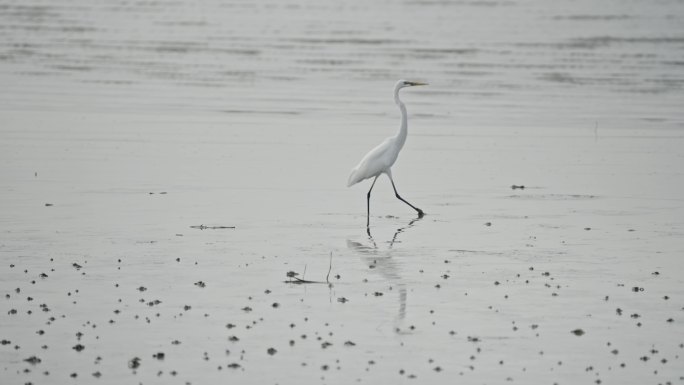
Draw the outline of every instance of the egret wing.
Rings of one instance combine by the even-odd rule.
[[[391,147],[391,143],[394,138],[387,138],[387,139],[367,153],[357,166],[351,171],[348,181],[348,187],[366,179],[376,176],[390,168],[393,163],[390,151]]]

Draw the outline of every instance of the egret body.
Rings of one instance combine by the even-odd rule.
[[[388,176],[392,184],[396,197],[417,211],[419,218],[424,215],[422,210],[414,206],[399,195],[392,177],[391,169],[407,139],[407,111],[405,106],[399,97],[399,92],[402,88],[416,86],[427,85],[427,83],[413,82],[411,81],[401,80],[396,83],[394,90],[394,99],[401,112],[401,124],[397,135],[387,138],[380,144],[368,152],[359,163],[351,172],[348,181],[348,186],[351,186],[362,181],[370,178],[374,178],[370,188],[367,194],[367,227],[369,226],[370,208],[370,200],[371,192],[379,176],[384,173]]]

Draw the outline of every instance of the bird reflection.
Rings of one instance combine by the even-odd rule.
[[[401,268],[399,260],[393,257],[395,243],[399,243],[398,239],[401,233],[412,227],[424,217],[420,216],[396,230],[386,250],[381,250],[378,246],[369,229],[367,229],[368,240],[366,244],[348,239],[347,242],[347,247],[360,255],[363,261],[367,264],[374,267],[374,271],[378,273],[397,288],[399,293],[399,308],[396,322],[402,321],[406,317],[407,294],[407,289],[405,284],[402,279],[400,272]]]

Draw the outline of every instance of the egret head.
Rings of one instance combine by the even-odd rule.
[[[402,80],[404,79],[400,80],[399,80],[396,86],[397,89],[406,88],[404,87],[419,86],[428,85],[428,83],[414,81]]]

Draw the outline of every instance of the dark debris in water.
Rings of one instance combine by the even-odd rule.
[[[36,356],[32,356],[24,360],[24,361],[30,363],[31,365],[35,365],[41,363],[42,361],[41,359]]]
[[[233,226],[208,226],[201,224],[203,225],[198,225],[190,226],[190,228],[203,230],[208,229],[234,229],[237,227]]]
[[[136,369],[140,367],[141,363],[141,359],[139,357],[135,357],[128,361],[128,367],[131,369]]]

